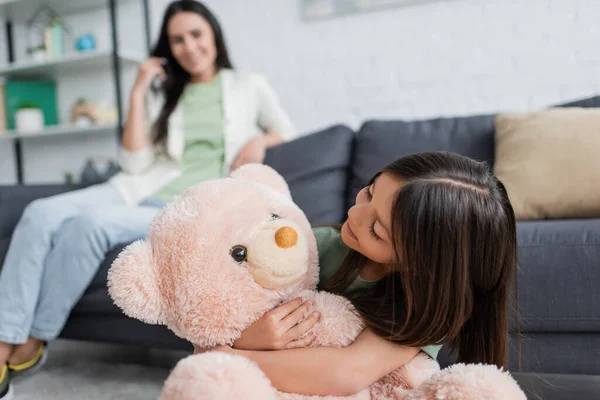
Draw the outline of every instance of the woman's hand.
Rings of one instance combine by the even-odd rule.
[[[166,79],[166,73],[163,67],[165,59],[157,57],[151,57],[139,65],[137,77],[133,87],[133,92],[141,96],[145,96],[153,80],[157,75],[162,80]]]
[[[252,163],[263,163],[266,154],[267,144],[264,135],[258,135],[247,141],[243,148],[241,149],[236,158],[232,164],[231,169],[232,171],[236,169],[245,164]]]
[[[313,304],[309,301],[302,303],[302,299],[295,299],[276,308],[266,313],[262,318],[246,329],[238,340],[234,342],[234,348],[242,350],[275,350],[299,348],[308,346],[316,338],[310,333],[300,340],[298,337],[309,331],[318,321],[320,316],[316,311],[301,322],[303,315],[307,313]]]

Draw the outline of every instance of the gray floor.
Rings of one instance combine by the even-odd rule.
[[[188,353],[133,347],[59,340],[49,344],[49,357],[45,366],[33,376],[21,378],[14,383],[15,400],[65,400],[76,399],[97,400],[114,399],[141,400],[156,399],[171,368]],[[544,376],[529,374],[517,375],[518,381],[528,394],[528,398],[549,400],[572,399],[584,400],[600,399],[600,377],[568,376]]]
[[[15,400],[30,400],[87,399],[91,400],[120,399],[144,400],[156,399],[170,370],[180,358],[185,357],[187,353],[151,350],[134,347],[57,340],[49,345],[49,355],[46,365],[32,376],[20,378],[14,382]]]

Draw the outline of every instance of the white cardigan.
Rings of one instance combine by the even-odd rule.
[[[276,133],[286,140],[292,139],[296,134],[291,122],[279,103],[278,97],[265,78],[257,74],[243,73],[223,68],[222,73],[223,111],[223,130],[225,145],[225,153],[224,174],[228,173],[232,162],[245,143],[251,138],[262,132]],[[155,147],[151,145],[133,153],[121,147],[118,161],[122,170],[109,181],[117,187],[128,205],[136,205],[154,194],[181,174],[181,160],[184,148],[184,134],[183,111],[180,101],[170,116],[168,123],[167,150],[168,156],[161,155]],[[164,100],[160,97],[148,95],[146,103],[146,132],[150,132],[151,125],[159,115]]]

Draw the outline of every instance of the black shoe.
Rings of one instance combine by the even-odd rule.
[[[10,376],[9,371],[7,365],[4,365],[0,370],[0,400],[13,400],[13,393],[11,389],[10,380]]]

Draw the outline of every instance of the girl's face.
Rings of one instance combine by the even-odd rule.
[[[213,31],[207,20],[201,16],[193,12],[179,12],[172,17],[168,24],[168,33],[170,48],[175,59],[181,66],[186,71],[192,76],[192,81],[197,81],[210,80],[214,76],[215,62],[217,54]]]
[[[402,181],[384,172],[371,185],[364,188],[359,192],[356,198],[356,204],[348,211],[348,218],[342,228],[342,241],[350,248],[362,254],[369,259],[379,264],[388,265],[397,262],[394,248],[391,227],[391,214],[394,197],[403,186]]]

